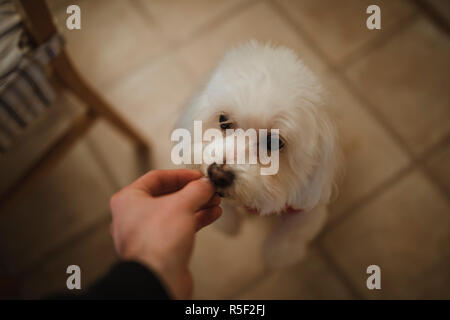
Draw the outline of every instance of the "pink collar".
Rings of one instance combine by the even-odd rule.
[[[289,214],[298,214],[303,212],[303,209],[296,209],[290,206],[286,205],[285,209],[279,214],[285,215]],[[245,207],[245,208],[249,214],[259,214],[259,209],[253,208],[246,206]],[[272,214],[271,212],[270,214]],[[275,214],[274,212],[273,214]]]

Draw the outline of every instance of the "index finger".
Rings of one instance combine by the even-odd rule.
[[[191,181],[196,180],[202,177],[203,175],[200,171],[187,169],[177,169],[173,170],[153,170],[147,173],[139,178],[128,187],[136,188],[142,190],[148,193],[153,196],[158,196],[177,191],[182,188]]]
[[[168,196],[171,198],[176,205],[188,212],[193,213],[197,212],[201,208],[208,204],[215,192],[214,188],[210,181],[206,178],[193,181],[189,183],[179,191]]]

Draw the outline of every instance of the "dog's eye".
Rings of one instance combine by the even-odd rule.
[[[277,135],[273,135],[269,134],[267,136],[267,150],[273,151],[277,150],[276,147],[276,142],[278,139],[278,150],[281,150],[284,146],[285,144],[282,138]]]

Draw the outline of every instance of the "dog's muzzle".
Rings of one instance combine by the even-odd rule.
[[[233,173],[229,167],[223,164],[218,164],[214,163],[210,165],[209,166],[207,170],[208,176],[213,185],[217,188],[224,189],[232,185],[233,182],[235,177],[234,173]]]

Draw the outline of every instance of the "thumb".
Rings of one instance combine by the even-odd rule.
[[[197,180],[192,181],[180,190],[169,196],[174,198],[178,205],[188,210],[192,213],[196,212],[206,204],[207,204],[214,194],[215,190],[210,181],[206,178],[202,178]]]

